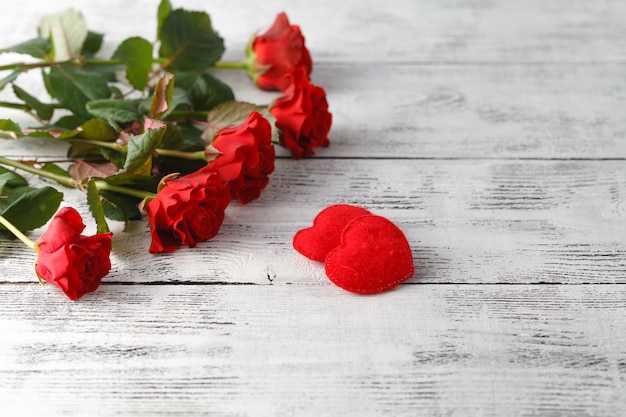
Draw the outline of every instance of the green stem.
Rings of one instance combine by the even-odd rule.
[[[0,66],[0,71],[9,70],[14,70],[27,71],[31,69],[49,67],[55,64],[45,61],[39,62],[30,64],[22,63],[17,63]]]
[[[76,138],[67,138],[66,141],[72,142],[92,145],[110,149],[117,151],[123,154],[127,154],[127,146],[115,142],[111,142],[95,140]]]
[[[0,107],[8,108],[26,111],[28,111],[31,109],[27,105],[19,103],[14,103],[10,102],[0,101]]]
[[[21,241],[29,247],[35,251],[35,243],[30,239],[23,233],[12,224],[11,222],[1,215],[0,216],[0,224],[1,224],[12,233]]]
[[[197,160],[207,160],[204,151],[188,152],[176,150],[157,148],[153,151],[162,156],[168,156],[182,159]],[[94,140],[75,138],[69,138],[66,140],[73,142],[98,146],[111,149],[119,152],[126,155],[128,150],[126,145],[122,145],[118,143]]]
[[[112,66],[125,65],[125,63],[119,60],[113,59],[103,59],[87,58],[80,61],[87,65],[108,66]],[[158,63],[159,64],[165,62],[165,58],[153,58],[152,61],[154,63]]]
[[[214,67],[218,68],[229,69],[247,69],[249,65],[250,64],[246,61],[235,62],[225,61],[219,61],[214,64]]]
[[[174,110],[167,115],[167,120],[179,120],[177,119],[187,120],[190,118],[197,120],[206,120],[208,116],[209,112],[208,110],[200,111],[192,111],[178,110]]]
[[[175,158],[191,160],[202,160],[207,161],[206,155],[204,150],[200,151],[191,152],[179,151],[180,150],[163,149],[158,148],[154,151],[161,156],[173,157]]]
[[[100,66],[110,66],[123,65],[123,62],[118,60],[93,59],[89,58],[84,60],[84,64]]]
[[[0,71],[9,70],[14,70],[27,71],[32,69],[49,67],[62,64],[73,63],[80,65],[111,66],[124,65],[123,61],[112,59],[99,59],[79,57],[77,58],[71,59],[64,61],[42,61],[34,63],[14,63],[0,66]],[[163,59],[157,58],[152,61],[158,63]]]
[[[0,164],[10,166],[43,177],[53,180],[68,187],[75,188],[81,188],[79,183],[77,183],[74,179],[36,168],[32,166],[13,160],[2,157],[0,157]],[[115,192],[143,199],[148,198],[153,198],[157,195],[150,192],[119,186],[109,184],[104,181],[95,181],[95,184],[98,190],[102,190]],[[20,237],[14,232],[18,238]]]
[[[142,199],[148,198],[152,198],[156,197],[156,194],[150,192],[109,184],[104,181],[96,181],[94,182],[98,190],[116,192],[135,197]]]
[[[77,183],[70,177],[64,176],[40,169],[36,168],[32,166],[21,162],[5,158],[0,156],[0,164],[10,166],[33,174],[56,181],[57,182],[62,185],[73,188],[77,188]]]

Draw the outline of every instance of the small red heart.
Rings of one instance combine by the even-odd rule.
[[[341,244],[330,252],[326,258],[325,265],[326,274],[331,281],[338,286],[348,291],[363,294],[370,294],[382,292],[391,289],[412,276],[414,272],[414,266],[410,246],[403,232],[394,224],[384,217],[372,215],[364,215],[350,222],[343,230],[341,237]]]
[[[341,233],[346,225],[356,218],[371,213],[362,207],[353,206],[344,204],[338,204],[327,207],[323,210],[315,217],[312,227],[300,230],[295,235],[293,241],[293,245],[296,250],[303,255],[315,261],[323,262],[329,252],[340,245],[341,241]]]

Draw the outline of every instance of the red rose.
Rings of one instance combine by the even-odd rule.
[[[232,199],[237,199],[244,204],[259,197],[262,189],[266,187],[269,182],[269,175],[274,171],[275,151],[271,141],[271,125],[259,112],[251,112],[246,121],[236,127],[223,129],[219,131],[212,145],[222,153],[210,163],[219,173],[224,181],[229,182]]]
[[[273,103],[270,108],[271,113],[276,117],[276,126],[281,132],[281,144],[290,150],[294,159],[312,155],[314,147],[329,145],[328,133],[332,123],[332,116],[328,110],[328,105],[324,88],[311,84],[302,70],[298,69],[287,77],[292,81],[290,87],[286,90],[285,95]]]
[[[254,37],[247,51],[248,59],[252,64],[248,71],[248,75],[253,79],[256,85],[263,89],[284,91],[289,86],[289,81],[285,76],[300,66],[308,77],[312,70],[312,62],[309,52],[305,46],[305,40],[298,26],[290,24],[286,13],[280,13],[271,28],[263,34]]]
[[[172,252],[182,245],[193,247],[202,241],[210,239],[216,235],[224,219],[224,212],[231,199],[228,183],[224,183],[220,175],[208,165],[188,175],[168,181],[165,185],[152,200],[147,203],[146,210],[152,237],[151,245],[149,249],[150,253]]]
[[[71,207],[66,207],[59,210],[52,220],[46,232],[35,242],[38,257],[35,267],[37,275],[43,280],[60,288],[70,300],[75,300],[90,292],[94,291],[99,287],[102,278],[108,274],[111,268],[110,256],[112,233],[102,233],[91,236],[84,236],[80,233],[86,228],[79,213]]]

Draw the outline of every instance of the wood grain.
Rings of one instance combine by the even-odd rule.
[[[337,65],[319,65],[313,74],[313,81],[326,89],[334,122],[330,135],[331,147],[315,151],[318,156],[329,157],[493,158],[626,159],[626,120],[622,110],[626,105],[626,65],[579,66],[575,67],[554,65],[506,66],[471,65],[467,66]],[[0,143],[4,155],[19,157],[30,156],[63,157],[66,152],[66,145],[43,140],[30,140],[21,145],[19,141],[5,140]],[[277,95],[257,90],[243,73],[220,71],[216,74],[235,89],[238,99],[261,104],[268,104]],[[12,117],[27,127],[34,121],[19,113],[11,112]],[[38,74],[33,73],[24,78],[34,86],[41,84]],[[46,95],[39,85],[41,97]]]
[[[133,222],[126,231],[115,222],[113,269],[99,290],[77,302],[68,302],[54,286],[39,287],[33,272],[34,256],[16,242],[0,241],[0,414],[10,416],[338,416],[620,416],[626,414],[626,226],[626,36],[626,1],[494,0],[287,1],[191,0],[173,6],[208,11],[227,45],[227,60],[241,60],[250,34],[268,27],[277,13],[284,10],[302,28],[314,61],[313,82],[325,87],[333,114],[332,145],[306,160],[294,161],[283,151],[262,199],[245,206],[231,204],[219,236],[196,247],[157,257],[146,254],[150,238],[145,222]],[[417,275],[390,293],[363,297],[342,291],[327,280],[321,265],[301,257],[290,245],[295,230],[308,226],[322,207],[337,203],[359,204],[394,221],[408,235]],[[90,28],[106,33],[102,55],[107,58],[124,38],[137,35],[154,40],[156,1],[93,0],[89,2],[24,0],[5,4],[0,19],[0,48],[34,37],[41,15],[73,6],[84,12]],[[60,159],[68,145],[37,140],[0,141],[0,155],[20,158]],[[277,94],[257,91],[242,72],[217,71],[242,100],[268,104]],[[45,91],[36,72],[20,76],[20,86],[44,99]],[[94,232],[83,194],[70,189],[63,203],[77,207]],[[24,114],[3,110],[0,116],[31,124]],[[0,54],[0,66],[24,57]],[[3,89],[0,100],[12,100],[12,91]]]
[[[592,5],[585,1],[558,0],[498,1],[470,0],[436,1],[389,0],[384,2],[369,0],[359,2],[266,0],[263,5],[253,6],[246,0],[215,0],[209,3],[201,0],[172,1],[174,7],[210,12],[215,29],[226,39],[227,59],[241,59],[249,38],[254,32],[267,30],[278,12],[286,11],[293,22],[301,26],[315,61],[352,62],[465,62],[482,63],[541,62],[589,63],[626,62],[626,40],[623,35],[623,23],[626,17],[626,5],[620,0],[597,1]],[[111,53],[122,40],[131,36],[141,36],[152,41],[156,33],[156,1],[144,0],[130,2],[118,0],[91,0],[88,6],[72,0],[60,0],[42,3],[37,0],[24,0],[7,4],[0,19],[0,38],[9,45],[22,41],[26,35],[35,36],[41,16],[71,7],[82,10],[90,28],[105,33],[108,43],[103,52]]]
[[[310,226],[315,215],[328,205],[342,203],[360,205],[391,219],[405,232],[412,247],[417,271],[414,282],[616,283],[626,283],[626,165],[620,161],[371,160],[318,159],[297,161],[282,159],[260,199],[245,206],[234,203],[227,209],[227,216],[218,236],[194,249],[183,248],[172,255],[148,255],[150,236],[146,222],[137,222],[125,233],[121,225],[114,222],[114,269],[108,279],[114,281],[145,282],[318,283],[327,281],[322,266],[299,255],[290,244],[297,230]],[[3,241],[0,247],[0,266],[5,272],[2,281],[31,283],[34,254],[23,251],[21,243]],[[89,224],[88,233],[94,230],[82,192],[67,190],[65,203],[78,208]]]
[[[106,415],[169,416],[219,415],[224,416],[291,415],[498,416],[553,415],[600,416],[619,415],[626,405],[623,393],[626,386],[626,351],[622,325],[626,317],[626,293],[623,286],[481,285],[411,285],[377,296],[354,296],[331,286],[122,286],[105,286],[97,297],[75,304],[35,287],[19,288],[1,287],[0,326],[4,341],[0,346],[0,390],[6,415]],[[36,393],[37,401],[28,401]]]

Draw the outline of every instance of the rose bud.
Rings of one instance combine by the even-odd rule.
[[[254,36],[246,49],[246,53],[248,65],[247,74],[260,89],[284,91],[289,85],[289,80],[284,76],[298,68],[302,68],[307,77],[312,72],[312,61],[308,50],[305,45],[305,40],[298,26],[290,24],[286,13],[280,13],[270,29],[262,35]]]
[[[275,149],[271,142],[271,125],[260,113],[253,111],[243,123],[235,127],[223,129],[218,132],[213,142],[212,146],[221,152],[210,164],[221,174],[223,180],[229,183],[232,198],[237,199],[243,204],[258,198],[269,182],[269,175],[274,171]]]
[[[295,72],[286,76],[290,81],[290,85],[283,96],[273,102],[270,106],[270,110],[276,119],[276,126],[280,132],[280,143],[290,150],[293,158],[297,159],[314,154],[313,148],[321,146],[329,146],[328,133],[332,123],[332,116],[328,109],[328,105],[324,89],[311,83],[303,70],[298,68]]]
[[[110,254],[111,250],[112,232],[102,233],[91,236],[84,236],[80,233],[86,228],[79,213],[71,207],[66,207],[59,210],[51,221],[47,230],[35,243],[35,248],[38,253],[35,269],[39,278],[60,288],[70,300],[76,300],[88,293],[95,291],[99,286],[103,277],[107,275],[111,269]]]
[[[216,235],[223,221],[225,210],[231,199],[228,183],[224,182],[218,172],[208,165],[197,171],[179,178],[167,181],[164,186],[153,199],[149,200],[145,206],[152,237],[151,245],[149,249],[150,253],[172,252],[182,245],[193,247],[202,241],[210,239]]]

